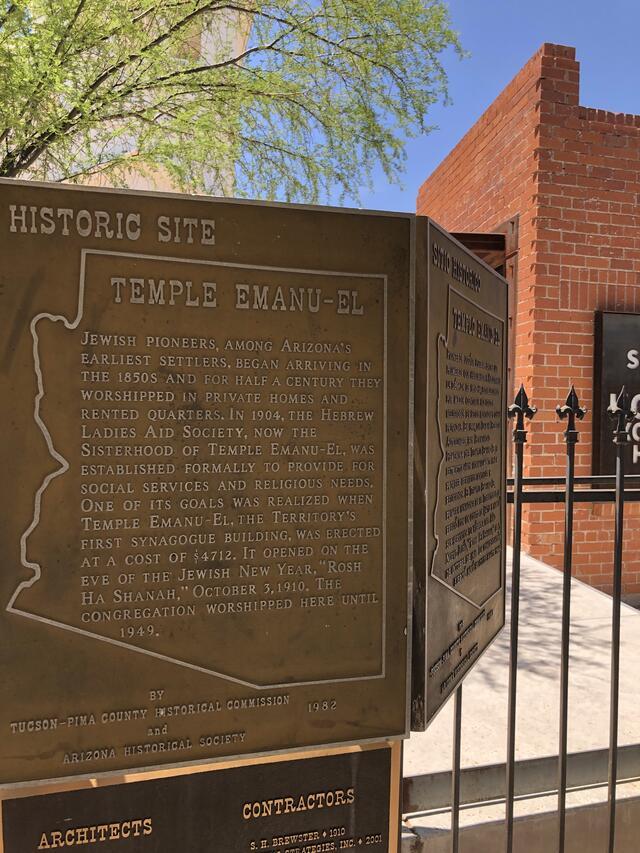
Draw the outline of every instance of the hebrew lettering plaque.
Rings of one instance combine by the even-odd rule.
[[[419,220],[419,256],[426,267],[418,276],[416,359],[416,482],[413,680],[412,726],[418,730],[426,727],[504,624],[505,532],[505,459],[507,282],[430,220]]]

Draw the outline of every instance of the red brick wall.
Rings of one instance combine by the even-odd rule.
[[[544,44],[419,190],[417,210],[455,231],[490,231],[515,214],[520,215],[515,362],[515,383],[523,382],[539,412],[530,428],[526,473],[532,476],[555,475],[564,473],[564,440],[554,407],[565,398],[571,383],[575,383],[583,405],[592,410],[594,310],[640,310],[640,117],[587,109],[579,105],[579,67],[574,48]],[[574,563],[576,574],[598,588],[610,590],[613,543],[613,505],[577,505],[574,539]],[[543,504],[524,513],[523,542],[529,554],[559,567],[562,563],[563,509]],[[640,504],[632,504],[626,510],[624,593],[628,595],[640,594]],[[581,439],[576,452],[577,474],[591,474],[591,415],[581,425]]]

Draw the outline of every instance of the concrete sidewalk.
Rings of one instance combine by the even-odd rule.
[[[537,777],[554,780],[558,741],[562,574],[554,569],[523,555],[521,579],[516,759],[524,787],[528,784],[524,775],[546,764],[546,772]],[[608,749],[609,731],[610,649],[612,598],[574,579],[572,601],[569,715],[569,753],[576,753],[577,777],[594,785],[590,794],[570,795],[568,805],[588,806],[606,799],[606,790],[597,784],[606,778],[606,757],[600,754],[597,761],[584,753]],[[506,756],[509,643],[509,617],[507,613],[507,626],[465,681],[463,691],[462,768],[472,768],[504,764]],[[624,769],[640,777],[640,734],[640,612],[622,604],[619,739],[620,746],[627,746]],[[405,744],[404,776],[422,778],[422,800],[440,774],[451,771],[453,708],[451,699],[425,733],[413,733]],[[423,803],[416,784],[418,809],[439,808],[439,814],[409,816],[407,823],[415,837],[443,834],[451,817],[443,802]],[[516,808],[516,814],[531,816],[546,809],[553,814],[555,798],[536,797],[536,802],[522,800]],[[468,774],[467,794],[481,791],[485,777],[487,791],[491,791],[490,773],[483,771]],[[466,808],[461,817],[461,826],[498,820],[500,815],[475,813]],[[637,785],[621,786],[620,795],[637,796],[640,792]],[[493,781],[502,777],[502,767],[494,768]],[[435,835],[427,849],[435,850]],[[412,844],[404,849],[423,849]],[[465,801],[465,779],[462,794]]]

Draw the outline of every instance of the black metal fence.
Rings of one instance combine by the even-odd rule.
[[[574,388],[570,389],[566,402],[556,408],[557,416],[565,422],[566,468],[564,477],[525,478],[523,474],[528,421],[534,417],[536,411],[522,386],[508,412],[509,419],[515,422],[512,435],[514,450],[513,478],[509,479],[508,503],[513,505],[513,516],[509,675],[508,692],[506,777],[504,781],[505,801],[505,853],[513,853],[514,827],[516,725],[520,588],[522,513],[524,504],[564,504],[564,530],[560,668],[559,737],[556,774],[557,784],[557,852],[565,853],[566,802],[568,767],[573,775],[576,767],[570,766],[567,744],[568,731],[570,630],[574,511],[575,503],[615,503],[614,526],[614,546],[612,556],[613,589],[612,600],[610,690],[608,765],[608,842],[602,853],[614,853],[616,830],[616,789],[620,751],[618,745],[619,682],[620,666],[620,629],[623,561],[624,507],[627,502],[640,500],[640,476],[625,475],[625,459],[630,439],[628,427],[638,413],[631,409],[629,396],[624,388],[608,411],[612,421],[612,438],[616,453],[615,476],[575,476],[575,446],[579,438],[578,423],[585,415]],[[454,697],[453,750],[451,780],[451,851],[458,853],[460,833],[461,744],[463,687],[459,686]]]

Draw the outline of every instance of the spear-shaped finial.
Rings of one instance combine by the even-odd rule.
[[[523,384],[521,384],[520,388],[515,398],[514,403],[509,406],[507,415],[509,419],[516,418],[516,424],[513,434],[514,443],[522,443],[526,442],[526,436],[527,432],[524,428],[524,418],[532,419],[537,411],[536,407],[530,406],[528,397]]]
[[[574,385],[572,384],[568,395],[564,405],[556,407],[556,413],[560,419],[568,419],[567,429],[564,434],[567,443],[575,444],[578,440],[579,434],[575,427],[576,425],[576,419],[582,420],[588,411],[581,407],[579,401]]]
[[[627,432],[626,425],[635,419],[638,414],[637,409],[631,405],[628,393],[624,385],[613,403],[606,409],[610,416],[615,422],[615,427],[613,431],[613,440],[614,444],[627,444],[631,439],[629,433]]]

